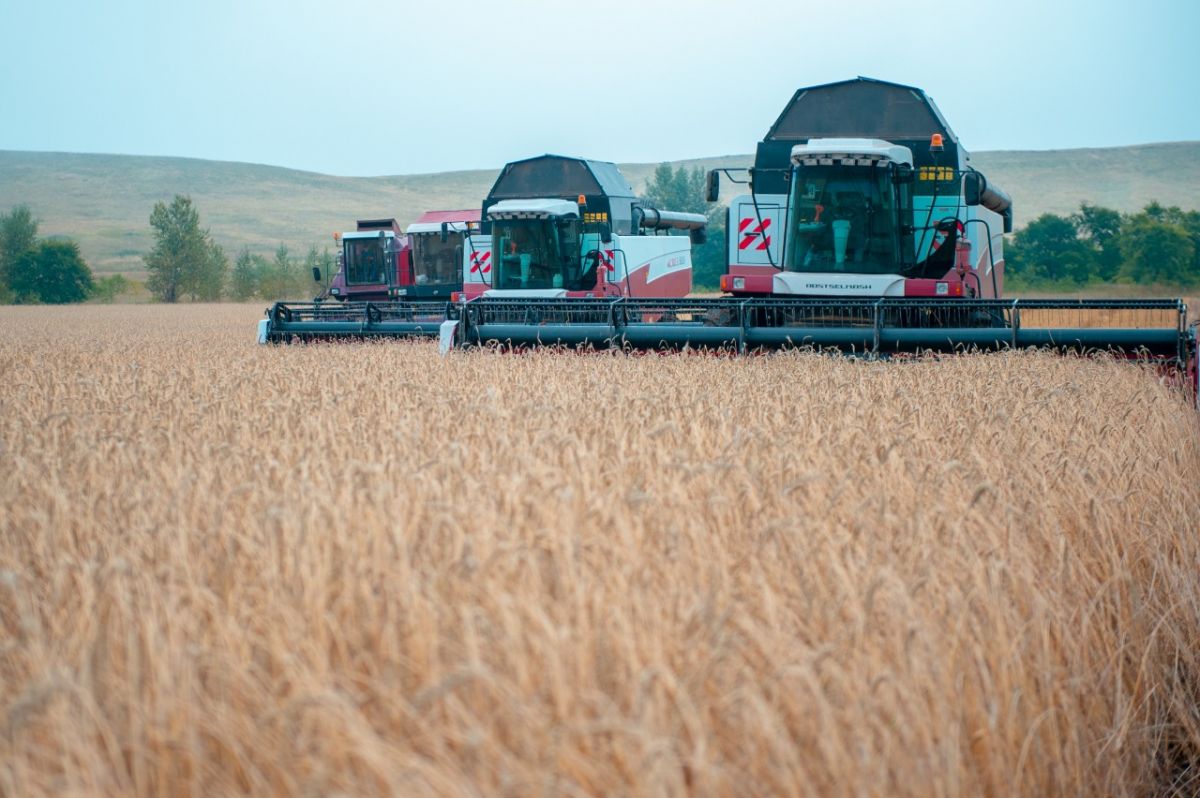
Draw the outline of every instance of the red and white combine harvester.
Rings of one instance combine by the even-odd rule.
[[[464,279],[464,299],[576,299],[614,297],[685,297],[692,289],[691,243],[704,241],[707,219],[702,215],[658,210],[639,201],[618,168],[612,163],[553,155],[544,155],[507,164],[500,173],[482,205],[482,236],[473,236]],[[656,235],[667,230],[686,231],[688,236]]]
[[[649,300],[682,299],[690,293],[692,284],[691,244],[705,242],[707,220],[704,215],[661,210],[641,202],[615,164],[555,155],[545,155],[506,164],[482,205],[483,248],[470,252],[470,265],[464,276],[464,292],[441,331],[442,350],[469,341],[497,340],[522,345],[545,343],[586,343],[613,302],[633,298]],[[682,235],[659,235],[671,231],[686,232]],[[542,331],[552,330],[551,337],[542,339]]]
[[[971,166],[970,157],[931,99],[917,88],[860,78],[798,90],[758,147],[748,183],[750,192],[732,198],[728,211],[729,246],[722,290],[737,296],[969,298],[1000,298],[1003,285],[1003,234],[1012,230],[1013,208],[1008,195]],[[709,173],[709,202],[717,201],[719,170]]]

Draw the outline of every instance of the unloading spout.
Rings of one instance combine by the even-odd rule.
[[[633,218],[635,226],[643,230],[652,230],[675,229],[688,231],[692,244],[702,244],[706,242],[707,228],[707,218],[702,214],[667,211],[662,211],[649,207],[634,206],[633,211]]]
[[[665,211],[661,211],[651,207],[639,207],[634,207],[634,215],[637,226],[643,229],[659,230],[663,229],[698,230],[706,228],[707,219],[703,214]]]

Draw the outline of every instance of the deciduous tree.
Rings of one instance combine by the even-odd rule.
[[[1013,244],[1006,254],[1006,265],[1013,275],[1026,280],[1086,282],[1093,267],[1092,255],[1086,243],[1079,238],[1078,232],[1071,219],[1053,214],[1043,214],[1031,222],[1014,236]]]
[[[116,297],[130,290],[130,281],[120,274],[114,274],[96,280],[91,294],[92,298],[100,302],[107,303],[113,302]]]
[[[18,302],[63,303],[81,302],[88,298],[94,287],[92,275],[81,255],[77,244],[70,240],[50,239],[39,242],[35,247],[24,252],[15,262],[12,275],[12,290]]]
[[[0,297],[11,291],[11,276],[17,260],[36,246],[38,224],[27,205],[22,204],[14,207],[10,212],[0,215]]]
[[[1127,218],[1121,228],[1120,249],[1124,261],[1121,273],[1123,277],[1139,283],[1189,283],[1197,276],[1191,272],[1195,246],[1186,229],[1179,225],[1164,221],[1162,214],[1152,214],[1145,211]]]
[[[150,275],[146,286],[163,301],[176,302],[183,294],[195,299],[213,300],[219,298],[228,266],[228,261],[221,247],[214,242],[209,231],[200,227],[199,215],[190,197],[176,195],[170,204],[157,202],[151,214],[150,221],[155,239],[155,246],[145,260]]]
[[[1119,211],[1083,202],[1078,213],[1072,215],[1071,220],[1080,236],[1093,248],[1094,272],[1091,276],[1105,282],[1112,281],[1118,274],[1121,264],[1119,237],[1122,220]]]

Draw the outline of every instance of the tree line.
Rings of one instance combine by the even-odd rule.
[[[335,258],[328,250],[319,251],[314,244],[303,258],[292,257],[286,245],[280,244],[271,260],[244,247],[231,265],[225,252],[213,239],[209,230],[200,226],[199,215],[190,197],[176,195],[170,204],[158,202],[149,217],[155,243],[145,260],[149,277],[146,286],[160,301],[173,302],[185,297],[195,301],[216,301],[225,298],[241,301],[257,298],[271,299],[305,297],[314,291],[313,268],[318,267],[324,275],[332,275]]]
[[[1017,287],[1071,287],[1102,283],[1127,283],[1192,286],[1200,282],[1200,212],[1168,207],[1152,202],[1136,213],[1127,214],[1084,202],[1076,213],[1065,216],[1047,213],[1041,215],[1011,237],[1005,248],[1006,274]]]
[[[201,227],[199,214],[191,198],[177,195],[170,203],[156,202],[149,219],[155,245],[143,259],[149,276],[144,286],[159,302],[206,301],[293,298],[314,294],[313,267],[319,267],[323,275],[333,275],[335,255],[312,246],[303,257],[293,257],[282,243],[271,259],[243,248],[232,265],[222,247],[213,240],[210,230]],[[38,238],[38,223],[27,205],[19,205],[0,216],[0,303],[35,304],[75,303],[90,300],[110,302],[134,289],[134,283],[120,274],[97,278],[83,259],[77,243],[61,236]]]

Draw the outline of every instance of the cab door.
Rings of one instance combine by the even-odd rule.
[[[736,265],[764,265],[780,267],[782,260],[783,225],[785,218],[785,210],[782,203],[775,201],[764,201],[761,197],[757,203],[750,199],[737,201],[730,215],[730,263]]]

